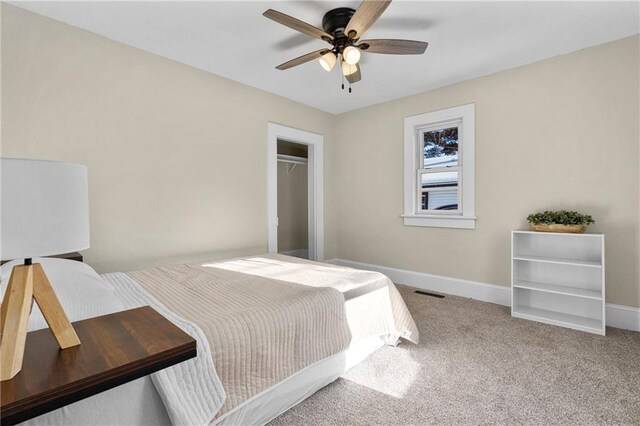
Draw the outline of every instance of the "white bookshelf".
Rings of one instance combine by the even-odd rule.
[[[603,335],[605,334],[605,269],[604,234],[578,234],[525,231],[512,231],[512,251],[511,310],[512,316]]]

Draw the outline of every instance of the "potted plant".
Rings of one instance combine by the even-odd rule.
[[[531,227],[534,231],[545,232],[556,232],[583,233],[588,225],[596,223],[590,215],[586,215],[573,211],[568,211],[562,210],[560,211],[547,211],[530,214],[527,219]]]

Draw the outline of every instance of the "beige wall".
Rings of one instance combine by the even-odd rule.
[[[85,253],[87,261],[100,271],[129,270],[156,263],[262,252],[267,245],[266,185],[266,122],[273,121],[325,135],[325,258],[335,257],[502,285],[509,284],[509,230],[526,226],[525,218],[530,211],[546,208],[572,208],[593,214],[598,223],[590,230],[607,234],[607,300],[613,303],[640,307],[640,208],[639,37],[635,37],[345,114],[337,117],[33,14],[2,3],[2,155],[72,161],[90,166],[92,248]],[[471,102],[476,102],[477,159],[476,231],[407,227],[402,224],[402,135],[404,117]]]
[[[4,61],[2,72],[2,156],[63,160],[85,164],[89,167],[92,247],[85,252],[87,261],[100,271],[129,270],[160,262],[263,252],[267,250],[267,209],[266,172],[267,122],[271,121],[325,135],[325,258],[336,257],[336,217],[334,171],[334,116],[285,99],[136,49],[3,3],[2,8],[2,54]]]
[[[589,231],[606,233],[607,302],[640,307],[639,196],[639,121],[640,39],[636,36],[477,79],[340,115],[336,125],[338,173],[338,254],[340,258],[507,286],[510,281],[510,230],[526,227],[526,215],[540,209],[573,209],[592,214],[598,223]],[[476,103],[476,201],[477,225],[475,230],[404,227],[401,217],[403,206],[403,121],[405,117],[472,102]]]
[[[308,249],[308,209],[307,166],[303,164],[297,164],[291,170],[292,164],[284,163],[278,163],[278,251],[280,252],[303,249]]]

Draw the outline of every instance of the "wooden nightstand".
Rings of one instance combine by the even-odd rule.
[[[58,255],[50,256],[47,257],[56,258],[67,259],[76,261],[83,262],[83,256],[81,253],[77,252],[73,252],[69,253],[62,254]],[[0,265],[1,265],[8,262],[8,260],[4,261],[0,261]]]
[[[49,257],[56,258],[65,259],[83,262],[83,256],[81,253],[77,252],[70,252],[72,253],[68,253],[57,255],[51,256]]]
[[[27,337],[23,368],[13,379],[1,382],[1,425],[13,425],[152,373],[196,356],[196,341],[149,306],[138,308],[76,322],[73,325],[81,341],[81,345],[61,351],[49,328],[30,332]]]

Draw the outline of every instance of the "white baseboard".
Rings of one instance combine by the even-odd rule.
[[[379,272],[388,276],[392,281],[428,291],[458,296],[507,306],[511,304],[510,288],[503,286],[448,277],[413,271],[341,259],[331,259],[324,262],[354,268]],[[611,304],[606,304],[606,325],[612,327],[640,331],[640,308]]]
[[[424,290],[470,298],[487,302],[510,306],[510,290],[508,287],[465,280],[442,276],[419,272],[388,267],[340,259],[338,259],[337,264],[342,266],[346,266],[359,269],[370,270],[382,273],[386,275],[396,283],[403,284]]]
[[[606,325],[612,327],[636,331],[640,331],[640,308],[631,307],[606,303]]]

